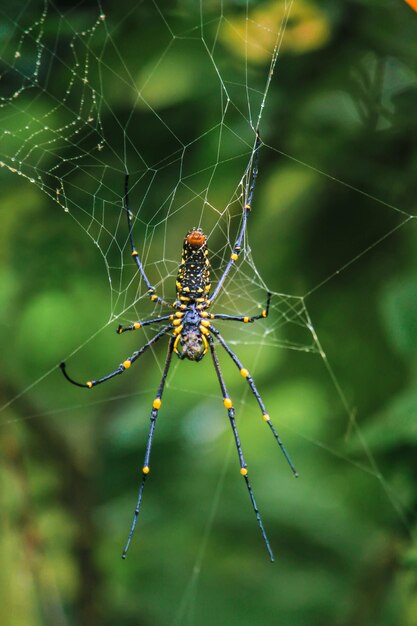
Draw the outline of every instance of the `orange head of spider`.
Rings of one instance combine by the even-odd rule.
[[[203,246],[206,242],[207,238],[204,234],[201,228],[192,228],[187,234],[185,238],[185,243],[188,243],[191,247],[195,248],[199,248]]]

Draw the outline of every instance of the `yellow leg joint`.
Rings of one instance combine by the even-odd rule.
[[[246,476],[248,473],[248,472],[247,468],[243,467],[240,469],[240,473],[242,476]]]
[[[93,385],[92,381],[87,381],[86,384],[88,388],[92,388],[93,386]]]
[[[173,325],[175,326],[179,326],[181,323],[181,319],[174,319],[173,321]]]
[[[178,344],[181,338],[181,335],[178,335],[175,340],[174,344],[173,349],[176,354],[179,354],[178,349]]]
[[[154,301],[158,299],[158,296],[155,294],[154,294],[150,296],[151,301]]]
[[[201,323],[202,326],[206,327],[210,327],[211,323],[207,320],[202,320]]]
[[[147,475],[148,473],[149,475],[150,470],[149,466],[144,466],[142,469],[143,474]]]
[[[132,250],[131,256],[138,256],[138,253],[135,249],[133,252]]]
[[[251,318],[248,317],[244,317],[243,320],[244,323],[248,323],[249,322]]]
[[[238,254],[234,253],[232,253],[230,258],[232,259],[230,260],[236,261],[238,258]]]
[[[267,315],[267,311],[265,310],[263,310],[261,314],[263,318],[264,316],[264,319]]]
[[[224,398],[224,399],[223,403],[226,409],[228,409],[232,408],[233,404],[232,405],[232,400],[229,398]]]
[[[136,330],[141,328],[141,324],[139,322],[135,322],[133,325],[134,329]]]
[[[154,409],[160,409],[162,402],[160,398],[155,398],[152,405]]]
[[[243,368],[241,369],[240,370],[240,374],[243,376],[241,377],[247,378],[249,375],[249,371],[247,369]]]
[[[130,360],[126,360],[123,362],[123,366],[125,369],[129,369],[131,365],[131,361]]]
[[[204,346],[204,350],[203,354],[205,355],[208,351],[209,348],[208,343],[204,335],[202,335],[203,344]]]
[[[264,421],[266,422],[270,421],[270,417],[269,414],[263,414],[263,416],[262,416]]]

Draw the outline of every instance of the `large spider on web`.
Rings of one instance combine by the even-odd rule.
[[[210,266],[207,238],[201,228],[193,228],[186,234],[176,284],[177,298],[171,305],[157,295],[148,278],[133,240],[132,221],[128,198],[129,184],[129,174],[125,175],[125,189],[123,205],[127,218],[131,252],[141,276],[147,287],[151,301],[161,303],[176,312],[116,328],[118,334],[139,329],[152,324],[167,322],[149,341],[111,372],[100,378],[83,383],[77,382],[67,374],[65,363],[60,364],[63,374],[69,382],[77,386],[90,389],[124,372],[164,335],[169,337],[168,351],[162,375],[152,407],[150,425],[137,502],[130,531],[121,558],[125,558],[131,542],[139,514],[144,487],[150,472],[150,456],[156,422],[161,405],[163,391],[174,352],[181,360],[186,358],[197,363],[210,351],[234,437],[240,465],[240,473],[244,478],[255,515],[271,561],[274,556],[262,522],[249,479],[247,465],[244,458],[235,420],[235,411],[222,374],[215,346],[215,339],[231,358],[246,381],[261,410],[263,419],[267,423],[295,476],[298,474],[272,422],[252,377],[211,321],[220,320],[249,323],[268,317],[271,295],[268,291],[265,309],[259,314],[250,316],[209,313],[208,310],[218,295],[232,267],[238,260],[246,230],[258,171],[259,152],[261,141],[257,131],[253,155],[245,173],[246,181],[242,220],[230,258],[211,295]]]

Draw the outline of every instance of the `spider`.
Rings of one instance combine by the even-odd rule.
[[[164,335],[169,337],[168,350],[162,375],[152,407],[150,418],[150,424],[137,502],[128,538],[121,558],[126,557],[133,536],[140,511],[144,487],[150,473],[150,456],[156,422],[162,402],[162,397],[173,354],[179,358],[199,362],[210,352],[235,441],[240,467],[240,473],[244,479],[255,515],[270,559],[274,562],[274,556],[259,512],[248,476],[247,465],[244,458],[235,420],[235,411],[222,374],[215,346],[215,339],[233,361],[248,385],[260,408],[263,419],[269,427],[296,478],[298,474],[273,424],[255,384],[253,378],[213,324],[213,320],[253,323],[268,316],[272,293],[267,292],[266,307],[260,314],[250,316],[209,313],[208,310],[218,295],[232,267],[238,259],[245,234],[258,172],[259,150],[261,143],[257,132],[253,155],[246,172],[247,183],[244,199],[242,221],[230,258],[211,295],[210,266],[207,238],[201,228],[191,228],[184,238],[181,262],[179,266],[176,284],[177,298],[172,304],[165,302],[156,292],[148,278],[134,243],[131,213],[129,206],[129,174],[125,175],[123,206],[127,216],[128,230],[132,257],[145,284],[151,301],[164,304],[176,312],[124,326],[118,325],[117,334],[139,329],[152,324],[165,323],[160,331],[114,370],[100,378],[80,383],[69,377],[64,361],[59,365],[65,377],[73,385],[90,389],[124,372]]]

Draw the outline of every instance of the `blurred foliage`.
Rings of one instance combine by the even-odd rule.
[[[90,395],[65,383],[55,365],[82,345],[71,361],[72,370],[86,376],[109,369],[137,347],[137,337],[118,337],[108,322],[109,284],[102,256],[88,235],[87,223],[71,221],[39,187],[3,168],[0,236],[1,410],[0,446],[1,526],[0,623],[5,626],[151,626],[156,625],[417,626],[416,464],[417,418],[416,368],[417,238],[415,223],[417,188],[417,128],[415,110],[417,87],[417,15],[401,0],[294,1],[263,114],[260,172],[249,229],[253,255],[261,276],[274,291],[303,296],[325,356],[267,346],[238,346],[242,361],[249,366],[302,477],[294,482],[232,363],[221,361],[232,397],[242,398],[239,427],[256,497],[278,560],[269,563],[236,466],[235,452],[210,361],[176,364],[169,379],[152,452],[153,469],[134,542],[126,562],[120,559],[133,510],[148,428],[149,406],[159,379],[164,346],[130,375],[98,388]],[[219,32],[220,3],[203,0],[208,36],[216,42],[210,71],[201,42],[199,4],[186,0],[134,3],[121,0],[104,8],[115,45],[107,46],[101,63],[114,71],[102,86],[104,127],[116,146],[117,119],[149,164],[158,163],[179,148],[168,129],[176,129],[184,142],[196,142],[191,158],[181,161],[185,172],[203,175],[208,163],[222,159],[213,191],[219,207],[248,162],[238,157],[253,138],[240,114],[247,104],[246,80],[257,87],[248,96],[255,112],[260,104],[275,40],[270,27],[282,19],[284,2],[223,2]],[[212,105],[219,89],[217,68],[238,104],[224,128],[223,155],[216,155],[220,109]],[[75,4],[62,1],[53,5],[80,28],[95,21],[101,10],[95,2]],[[7,118],[9,128],[24,127],[26,116],[43,118],[43,99],[28,99]],[[14,25],[33,24],[42,12],[42,3],[15,3],[7,11]],[[67,21],[46,21],[48,48],[59,53]],[[81,168],[72,174],[80,207],[96,193]],[[15,50],[8,45],[9,20],[0,29],[2,58],[12,65]],[[66,112],[59,108],[47,122],[54,128],[70,123],[72,92]],[[189,224],[170,221],[169,241],[177,248]],[[156,184],[144,209],[143,220],[151,222],[161,188]],[[16,89],[14,72],[2,72],[1,96]],[[137,91],[121,87],[122,66],[130,68]],[[176,174],[167,167],[164,187],[174,188]],[[11,155],[16,150],[12,138],[0,150]],[[120,189],[115,167],[107,186]],[[185,190],[179,190],[178,202],[186,203]],[[56,72],[54,85],[68,79]]]
[[[233,16],[228,19],[227,26],[222,32],[222,43],[234,54],[240,55],[251,63],[255,63],[265,65],[269,63],[276,43],[276,24],[285,23],[285,37],[280,45],[281,52],[304,53],[322,47],[328,42],[331,30],[331,24],[325,12],[314,2],[301,0],[293,5],[289,18],[287,18],[288,3],[275,1],[262,3],[259,7],[255,7],[251,10],[249,21],[246,15]]]

